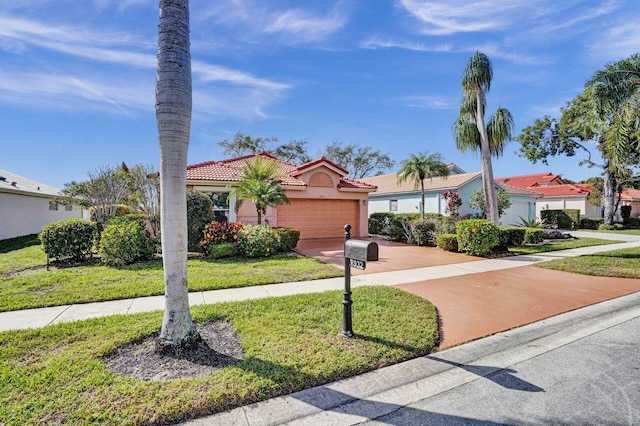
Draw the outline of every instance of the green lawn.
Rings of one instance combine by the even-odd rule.
[[[582,256],[575,258],[551,261],[538,264],[539,267],[581,274],[600,276],[630,278],[640,278],[640,248],[630,248],[611,251],[603,253]]]
[[[48,271],[42,268],[32,270],[28,268],[45,264],[45,258],[40,246],[28,246],[0,253],[0,311],[7,311],[40,307],[120,299],[164,294],[162,263],[158,260],[117,268],[97,264],[71,267],[58,267]],[[343,276],[342,270],[313,259],[290,253],[263,259],[246,259],[242,258],[215,260],[196,258],[188,260],[188,283],[190,291],[197,291],[250,286],[283,282],[310,280]]]
[[[0,277],[8,273],[22,270],[46,264],[46,256],[40,245],[37,235],[29,235],[27,236],[4,240],[0,240]]]
[[[192,309],[194,320],[201,324],[223,318],[228,320],[238,332],[244,349],[244,359],[238,364],[224,368],[206,377],[163,381],[143,381],[116,374],[110,370],[102,358],[126,343],[140,340],[158,331],[161,323],[161,312],[101,318],[31,330],[0,333],[0,424],[162,424],[178,422],[322,384],[430,353],[436,347],[438,339],[437,316],[435,309],[430,303],[416,296],[389,287],[366,287],[353,290],[355,339],[343,339],[339,334],[341,329],[342,295],[340,291],[201,306]]]
[[[509,247],[509,251],[508,255],[528,255],[551,251],[563,250],[598,245],[603,245],[620,243],[620,241],[591,238],[578,238],[578,239],[550,241],[544,245],[530,246]]]
[[[597,230],[579,229],[580,232],[604,233],[613,234],[621,234],[636,235],[640,235],[640,229],[634,229],[612,230]]]

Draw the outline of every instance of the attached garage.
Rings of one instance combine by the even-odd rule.
[[[338,238],[344,236],[344,225],[349,223],[352,227],[352,235],[359,235],[359,213],[358,200],[298,199],[291,199],[291,205],[278,205],[277,214],[277,222],[279,227],[291,227],[301,231],[300,239],[323,238]]]

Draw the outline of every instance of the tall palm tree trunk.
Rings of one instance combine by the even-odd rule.
[[[190,135],[192,100],[190,45],[189,36],[189,0],[160,0],[160,13],[158,29],[158,61],[156,91],[156,114],[159,137],[160,156],[161,238],[163,258],[165,290],[165,310],[159,342],[159,349],[163,351],[175,351],[196,341],[198,337],[192,322],[189,309],[187,282],[187,230],[186,207],[186,180],[187,154]]]
[[[483,186],[485,196],[486,212],[487,219],[492,221],[497,225],[499,222],[499,216],[497,204],[497,194],[494,181],[491,158],[491,154],[487,129],[484,119],[484,106],[485,104],[484,93],[479,86],[476,90],[477,103],[476,120],[476,125],[480,135],[481,167]]]
[[[613,173],[609,167],[610,160],[605,160],[603,175],[603,194],[604,216],[604,223],[609,225],[613,224],[614,219],[615,205],[615,178]]]
[[[425,215],[425,194],[424,183],[424,179],[422,179],[420,180],[421,186],[421,209],[420,211],[421,215],[421,219],[423,219],[424,221]]]

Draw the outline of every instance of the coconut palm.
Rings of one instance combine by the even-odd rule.
[[[158,30],[158,57],[156,91],[156,114],[159,137],[160,158],[161,236],[165,289],[165,309],[161,332],[158,342],[158,349],[163,352],[176,352],[195,343],[200,339],[192,321],[189,309],[187,282],[187,229],[186,206],[186,170],[191,120],[192,98],[190,47],[189,34],[189,0],[160,0],[160,10]]]
[[[268,220],[266,214],[268,207],[274,207],[281,204],[291,204],[280,182],[284,177],[281,172],[278,163],[270,159],[266,159],[258,154],[251,161],[246,161],[241,171],[242,175],[240,181],[233,185],[233,189],[232,194],[236,196],[236,209],[239,208],[244,200],[249,200],[253,202],[256,208],[258,225],[262,224],[262,217],[265,217],[265,222],[268,226]]]
[[[426,178],[441,177],[447,177],[449,172],[447,166],[442,162],[442,158],[440,154],[432,154],[430,155],[426,152],[417,155],[411,154],[409,158],[401,162],[397,177],[398,185],[408,180],[413,181],[415,189],[421,187],[421,218],[424,219],[425,211],[425,197],[424,182]]]
[[[462,79],[463,99],[460,108],[460,116],[454,123],[452,128],[457,148],[462,151],[470,150],[480,150],[482,179],[487,209],[487,218],[497,224],[499,220],[497,201],[497,194],[494,181],[491,158],[492,154],[497,157],[501,155],[507,142],[511,140],[514,128],[514,121],[510,112],[503,108],[499,108],[489,121],[485,123],[486,94],[490,89],[492,77],[492,65],[488,57],[477,51],[470,59],[465,68]]]

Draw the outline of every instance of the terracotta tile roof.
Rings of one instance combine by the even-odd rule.
[[[529,188],[545,196],[570,196],[581,195],[585,196],[589,194],[592,190],[590,186],[585,184],[561,184],[563,185],[558,185],[542,186],[533,188]]]
[[[640,200],[640,190],[632,188],[626,188],[622,191],[621,195],[621,199],[628,200]]]
[[[195,164],[187,167],[187,180],[195,181],[196,180],[229,182],[238,181],[241,177],[241,170],[247,161],[256,156],[252,154],[220,161],[212,161]],[[298,167],[294,164],[282,161],[265,152],[255,155],[275,161],[279,164],[281,174],[286,177],[281,181],[284,186],[305,187],[307,183],[295,177],[307,169],[316,165],[326,162],[333,169],[344,173],[341,178],[337,188],[375,190],[375,186],[369,184],[358,180],[349,179],[345,176],[348,172],[341,167],[323,157]]]
[[[512,186],[502,183],[501,185],[499,182],[499,186],[505,190],[508,194],[513,195],[524,195],[539,196],[543,195],[537,191],[538,187],[536,187],[525,189]]]
[[[526,189],[530,187],[547,186],[550,184],[565,184],[560,177],[549,172],[550,173],[545,173],[526,175],[497,178],[494,180],[499,184],[508,184],[509,186]]]
[[[416,191],[413,181],[406,181],[400,184],[397,183],[397,173],[393,173],[360,179],[368,184],[377,186],[378,188],[374,195],[410,192]],[[440,177],[435,177],[431,179],[425,179],[425,191],[436,190],[451,188],[457,188],[476,178],[480,177],[480,172],[465,173],[450,175],[446,178]]]

